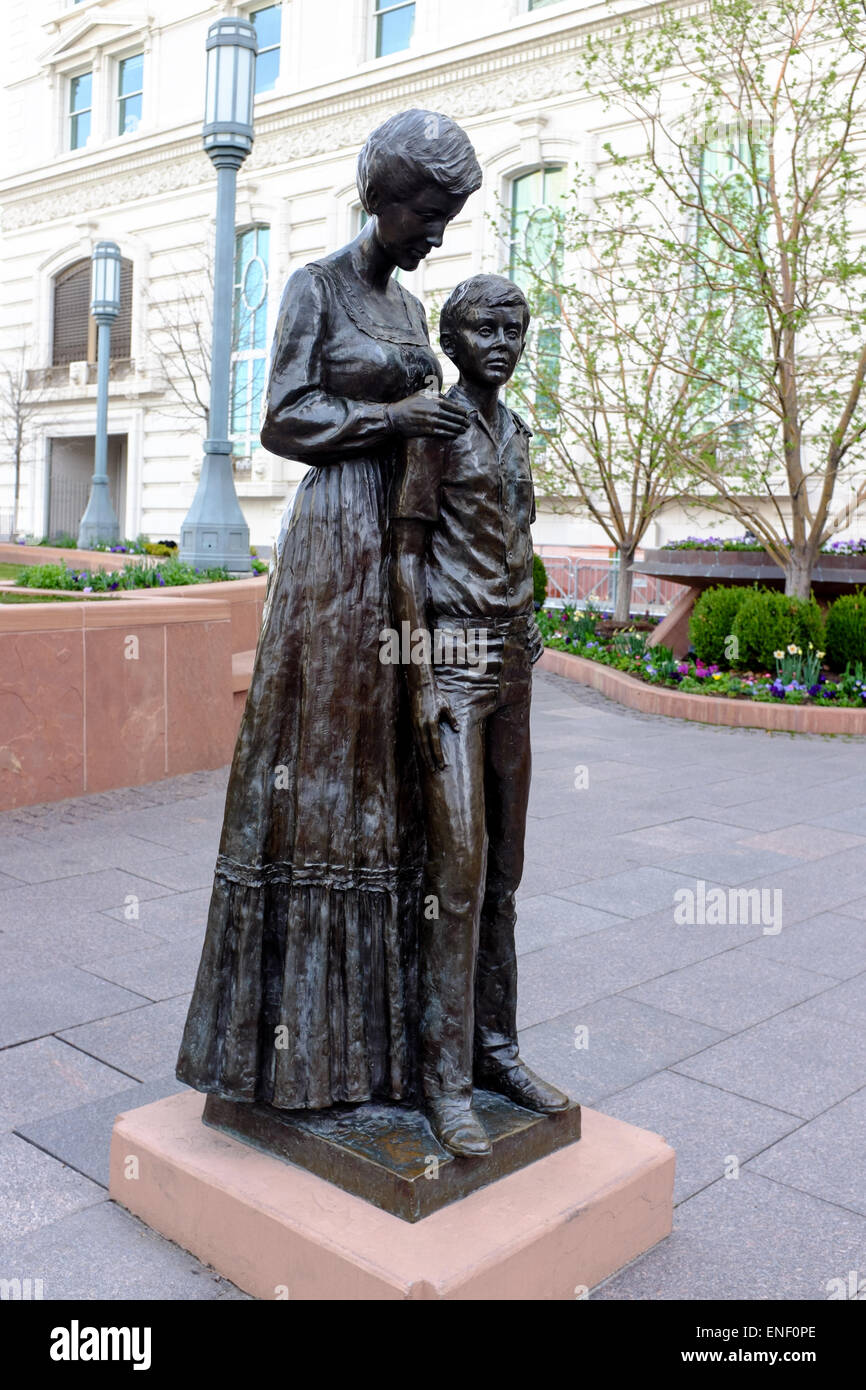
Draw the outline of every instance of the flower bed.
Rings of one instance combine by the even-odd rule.
[[[80,569],[58,563],[30,566],[20,570],[16,580],[16,588],[92,593],[230,581],[236,577],[223,568],[205,569],[195,568],[176,559],[169,558],[157,565],[129,564],[121,570],[112,571]]]
[[[691,536],[683,539],[667,541],[661,548],[662,551],[700,550],[705,551],[739,551],[760,552],[765,548],[756,540],[746,536],[734,538],[697,537]],[[855,539],[843,539],[831,542],[825,542],[820,548],[820,553],[826,555],[840,555],[845,556],[866,555],[866,537]]]
[[[648,647],[645,635],[634,631],[615,633],[607,637],[600,630],[600,615],[589,609],[579,614],[568,608],[557,612],[542,610],[537,616],[546,647],[578,656],[628,674],[646,683],[694,695],[722,697],[766,703],[804,704],[862,709],[866,704],[866,671],[860,663],[840,675],[820,668],[824,652],[804,650],[794,644],[775,653],[776,673],[723,671],[719,664],[706,664],[700,660],[677,660],[669,648],[662,646]]]

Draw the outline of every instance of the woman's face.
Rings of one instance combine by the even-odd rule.
[[[431,184],[401,202],[380,202],[374,209],[376,220],[376,235],[382,249],[393,264],[406,271],[413,271],[433,248],[442,244],[445,227],[457,215],[464,205],[467,197],[453,195],[439,185]]]

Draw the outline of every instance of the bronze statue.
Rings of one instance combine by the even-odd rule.
[[[381,1145],[411,1180],[402,1197],[369,1196],[410,1219],[467,1189],[441,1182],[441,1198],[424,1192],[424,1156],[431,1142],[418,1103],[447,1152],[464,1157],[489,1153],[489,1136],[472,1104],[474,1082],[488,1090],[483,1115],[503,1138],[500,1172],[579,1137],[579,1107],[528,1070],[517,1054],[514,895],[521,876],[529,767],[528,717],[532,659],[541,652],[532,606],[531,483],[526,426],[497,400],[522,351],[529,312],[519,290],[499,277],[477,277],[454,292],[443,315],[442,344],[461,370],[460,383],[444,396],[422,306],[393,277],[394,268],[415,269],[482,180],[467,134],[445,115],[414,110],[392,117],[371,134],[358,159],[358,188],[369,220],[353,243],[293,274],[284,291],[272,354],[262,441],[270,451],[311,464],[285,519],[231,773],[205,943],[178,1060],[177,1077],[209,1095],[204,1118],[341,1182],[347,1142],[363,1151],[357,1190],[368,1196],[369,1150],[397,1110],[416,1126],[410,1138]],[[383,654],[383,638],[408,624],[425,635],[440,619],[465,639],[483,628],[484,657],[467,669],[454,659],[406,669]],[[529,1135],[538,1118],[569,1107],[560,1125]],[[311,1138],[331,1145],[326,1159],[305,1157]]]
[[[531,523],[535,514],[526,425],[499,401],[499,389],[511,377],[524,347],[530,308],[518,287],[499,276],[481,274],[459,285],[441,310],[440,343],[461,374],[446,396],[471,413],[468,428],[448,443],[422,438],[407,446],[407,461],[391,504],[395,530],[392,587],[395,619],[412,633],[432,634],[407,667],[413,725],[421,757],[426,839],[425,902],[420,935],[420,1027],[422,1095],[434,1132],[451,1153],[468,1156],[489,1153],[492,1144],[472,1106],[473,1082],[536,1112],[553,1113],[566,1109],[569,1098],[536,1076],[519,1058],[516,1023],[515,893],[521,880],[530,774],[529,718],[533,662],[543,649],[534,616]]]
[[[283,295],[273,348],[262,439],[269,451],[310,464],[286,520],[231,772],[205,944],[178,1060],[178,1077],[195,1088],[238,1101],[261,1101],[284,1109],[328,1107],[340,1102],[411,1098],[415,1089],[417,933],[422,848],[412,744],[399,671],[379,662],[380,631],[390,623],[388,592],[388,498],[400,445],[409,436],[456,437],[469,419],[465,407],[438,394],[441,375],[421,304],[392,278],[395,267],[411,271],[443,238],[444,230],[481,182],[481,172],[466,133],[444,115],[412,109],[391,118],[371,134],[358,159],[358,188],[369,220],[353,243],[291,275]]]

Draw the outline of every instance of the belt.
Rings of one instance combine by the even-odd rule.
[[[442,629],[450,629],[468,631],[485,631],[504,636],[523,633],[535,623],[534,611],[503,617],[496,617],[488,615],[476,615],[470,616],[462,615],[438,614],[431,623],[431,630]]]

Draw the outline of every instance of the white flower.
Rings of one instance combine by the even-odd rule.
[[[773,653],[775,660],[782,660],[784,657],[784,653],[782,650],[778,650]]]

